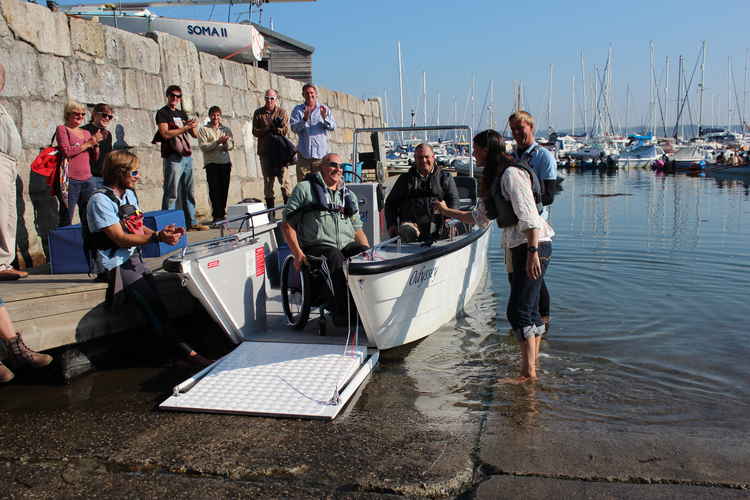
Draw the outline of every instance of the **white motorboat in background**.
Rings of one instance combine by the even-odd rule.
[[[63,8],[67,14],[90,19],[96,18],[100,23],[134,33],[141,34],[157,31],[167,33],[193,42],[198,50],[222,57],[229,57],[236,62],[255,63],[263,59],[264,38],[256,28],[250,24],[171,18],[157,15],[144,8],[116,8],[88,5],[80,5]]]
[[[654,143],[652,136],[631,136],[630,139],[634,142],[617,155],[616,163],[618,168],[645,168],[649,167],[658,159],[664,155],[664,151]]]

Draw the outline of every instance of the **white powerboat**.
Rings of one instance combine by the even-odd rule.
[[[455,223],[449,225],[454,232],[450,238],[435,241],[403,244],[396,238],[377,245],[371,250],[352,258],[348,267],[349,289],[357,306],[369,343],[381,350],[392,348],[424,338],[461,313],[465,305],[475,294],[487,268],[487,252],[492,226],[479,227]],[[477,200],[476,182],[470,165],[468,176],[455,178],[459,192],[461,209],[474,207]],[[413,131],[433,131],[462,129],[472,136],[470,127],[454,126],[436,126],[431,127],[356,128],[354,135],[354,158],[357,157],[357,133]]]

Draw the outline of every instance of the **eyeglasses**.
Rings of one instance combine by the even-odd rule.
[[[332,168],[339,169],[343,170],[343,163],[329,162],[325,165],[328,167]]]
[[[99,113],[103,119],[108,119],[110,120],[114,118],[114,115],[110,114],[103,113]]]
[[[276,97],[274,96],[265,96],[264,99],[267,100],[272,100],[270,101],[276,100]]]
[[[133,177],[138,177],[139,175],[139,170],[131,170],[130,172],[130,176]]]
[[[178,98],[178,99],[182,98],[182,94],[179,94],[171,93],[167,95],[172,98]]]

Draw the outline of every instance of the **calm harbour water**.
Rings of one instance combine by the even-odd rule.
[[[552,208],[551,222],[557,234],[547,279],[552,295],[552,329],[542,347],[541,379],[534,390],[535,411],[559,420],[604,422],[627,425],[661,424],[676,430],[707,426],[740,430],[750,428],[750,365],[747,361],[749,332],[746,316],[750,309],[750,191],[743,181],[659,175],[647,170],[607,171],[568,171],[563,187]],[[479,412],[488,405],[512,407],[528,403],[528,394],[497,386],[494,379],[517,374],[518,348],[509,335],[505,311],[508,288],[499,241],[500,230],[495,230],[490,256],[491,277],[486,290],[475,300],[466,317],[434,334],[413,350],[402,363],[423,394],[415,403],[431,414],[450,416],[468,408]]]

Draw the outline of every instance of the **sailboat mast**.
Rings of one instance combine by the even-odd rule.
[[[427,104],[426,81],[426,72],[423,72],[423,86],[422,90],[423,94],[423,123],[426,127],[427,123]],[[424,133],[424,139],[427,143],[427,130]]]
[[[571,106],[571,130],[570,135],[575,136],[575,105],[576,83],[576,78],[574,74],[572,77]]]
[[[654,42],[650,41],[649,45],[650,49],[650,84],[649,88],[650,92],[649,113],[649,127],[652,136],[655,136],[655,53]]]
[[[673,133],[675,139],[679,138],[678,137],[680,116],[680,109],[682,97],[681,85],[682,83],[682,74],[683,56],[680,54],[678,62],[678,70],[677,74],[678,78],[677,93],[677,101],[676,118],[675,127]]]
[[[628,124],[630,104],[630,84],[626,84],[625,106],[624,121],[624,125],[623,130],[625,136],[628,132]]]
[[[664,107],[663,128],[663,134],[666,138],[667,134],[666,123],[669,123],[668,117],[668,113],[669,107],[668,102],[668,98],[669,84],[668,86],[669,78],[669,56],[666,56],[665,67],[665,73],[664,82],[665,80],[664,89]]]
[[[404,106],[403,83],[403,78],[402,57],[401,50],[400,41],[397,41],[398,60],[399,68],[399,78],[400,100],[400,126],[403,127],[404,125]],[[403,130],[400,135],[402,145],[404,141]]]
[[[547,122],[548,134],[553,130],[551,118],[552,110],[552,86],[553,68],[553,64],[550,64],[549,67],[548,90],[547,101]]]
[[[588,136],[587,110],[587,106],[586,81],[585,66],[583,54],[581,50],[580,60],[582,80],[582,98],[583,118],[583,122],[584,136]]]
[[[699,108],[698,131],[698,137],[702,136],[703,114],[703,105],[705,74],[706,41],[703,41],[702,45],[701,62],[700,68],[701,74],[701,78],[699,86]]]

